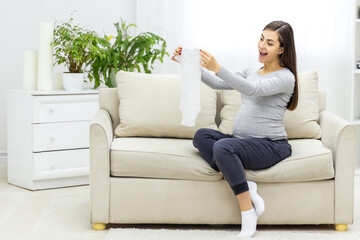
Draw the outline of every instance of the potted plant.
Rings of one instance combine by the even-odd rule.
[[[127,25],[126,22],[121,19],[121,26],[118,22],[114,24],[117,31],[117,36],[114,37],[105,35],[100,39],[102,47],[95,57],[89,62],[90,68],[88,77],[90,81],[95,80],[94,88],[97,88],[102,81],[109,87],[116,87],[115,75],[119,70],[130,71],[136,70],[141,73],[140,65],[146,73],[151,73],[150,67],[153,70],[153,64],[156,60],[160,60],[163,64],[163,59],[164,55],[169,55],[166,51],[166,41],[162,38],[150,32],[141,33],[136,36],[130,36],[128,31],[130,27],[138,27],[134,24]]]
[[[93,58],[100,49],[99,38],[96,32],[81,27],[73,23],[73,18],[71,17],[69,21],[64,21],[59,23],[55,22],[54,33],[54,38],[51,44],[54,48],[54,64],[65,64],[69,71],[62,74],[62,79],[65,90],[81,90],[84,79],[84,74],[85,68],[89,61]]]

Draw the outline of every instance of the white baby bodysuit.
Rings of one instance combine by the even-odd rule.
[[[191,49],[193,50],[183,48],[181,55],[176,56],[176,59],[180,62],[182,66],[182,70],[181,79],[182,79],[181,86],[180,109],[182,113],[182,119],[181,124],[185,126],[191,127],[195,126],[197,116],[201,110],[200,99],[201,70],[200,59],[200,49]]]

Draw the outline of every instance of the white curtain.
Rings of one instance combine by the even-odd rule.
[[[353,41],[355,5],[355,0],[299,0],[295,1],[281,0],[266,1],[262,0],[243,1],[235,0],[212,1],[206,0],[177,0],[173,1],[161,0],[137,0],[137,23],[140,31],[153,31],[166,39],[168,52],[172,55],[175,48],[179,45],[186,47],[194,47],[206,50],[213,54],[220,64],[225,66],[234,71],[239,71],[246,67],[259,67],[257,43],[263,28],[268,23],[274,20],[280,20],[290,23],[294,30],[297,53],[298,71],[315,70],[319,73],[319,88],[327,92],[327,109],[345,118],[350,120],[350,91],[352,71],[354,65],[353,52]],[[157,64],[154,73],[171,73],[180,74],[180,66],[167,58],[163,64]]]

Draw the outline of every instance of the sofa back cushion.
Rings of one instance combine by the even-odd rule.
[[[212,89],[201,83],[201,110],[198,116],[194,127],[181,126],[182,115],[180,110],[181,76],[172,74],[149,74],[120,71],[116,74],[119,103],[119,114],[120,122],[115,131],[115,137],[132,137],[136,136],[149,137],[164,137],[187,138],[192,138],[198,128],[207,128],[218,129],[215,122],[216,108],[216,92]]]
[[[221,97],[221,102],[223,106],[221,110],[220,111],[220,120],[219,131],[220,131],[227,134],[232,134],[233,132],[233,126],[236,115],[238,111],[241,106],[242,102],[241,94],[238,91],[234,90],[222,90]]]
[[[318,84],[318,74],[314,71],[308,71],[298,74],[298,83],[299,95],[297,108],[293,111],[285,110],[284,123],[286,132],[289,139],[304,138],[321,139],[321,130],[318,123],[319,117],[319,107]],[[233,126],[235,117],[238,110],[241,106],[241,94],[235,90],[223,90],[221,97],[221,99],[223,106],[220,113],[221,121],[219,128],[220,131],[229,134],[233,134]],[[325,106],[321,107],[325,109]]]
[[[314,71],[308,71],[299,74],[298,79],[299,99],[297,108],[293,111],[286,111],[284,117],[284,123],[288,137],[288,138],[292,139],[297,138],[308,138],[321,139],[321,129],[318,123],[319,117],[320,116],[319,109],[318,84],[318,74]]]

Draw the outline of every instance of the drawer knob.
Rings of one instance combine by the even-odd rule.
[[[54,112],[55,109],[54,106],[51,106],[50,108],[50,112]]]
[[[54,141],[55,139],[55,135],[51,135],[51,140]]]

